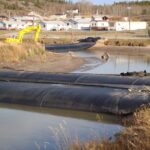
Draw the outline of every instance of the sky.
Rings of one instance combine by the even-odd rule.
[[[88,1],[94,4],[100,5],[107,4],[111,4],[115,2],[126,1],[131,1],[129,0],[85,0]],[[71,0],[74,2],[83,1],[81,0]],[[132,0],[132,1],[133,1],[134,0]]]

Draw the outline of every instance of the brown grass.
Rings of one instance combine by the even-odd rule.
[[[130,38],[130,40],[126,39],[119,39],[121,40],[117,39],[119,40],[112,39],[110,40],[105,41],[105,45],[121,46],[146,46],[150,45],[150,40],[144,39],[146,40],[142,39],[144,40],[137,39],[139,40],[135,39],[131,40]]]
[[[39,55],[44,53],[44,49],[41,44],[37,43],[30,42],[18,43],[10,43],[0,42],[0,61],[3,62],[14,62],[24,59],[26,59],[28,56]]]
[[[102,140],[98,139],[94,141],[89,141],[84,143],[80,143],[78,140],[76,141],[75,142],[71,148],[73,150],[149,150],[150,148],[150,109],[150,105],[146,107],[144,106],[139,109],[132,115],[125,117],[123,117],[122,121],[123,125],[127,126],[127,128],[119,133],[114,141],[110,140]]]
[[[77,41],[77,39],[65,38],[53,39],[55,38],[42,38],[38,40],[40,41],[39,42],[43,44],[65,44],[75,42]]]

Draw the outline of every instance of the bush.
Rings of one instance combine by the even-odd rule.
[[[135,39],[130,40],[132,39],[128,40],[129,39],[125,40],[127,39],[122,39],[114,40],[116,39],[111,39],[109,40],[104,43],[105,45],[120,46],[145,46],[150,45],[150,40],[145,40],[143,39],[139,40],[141,39],[135,40],[137,39],[133,40]],[[150,35],[150,29],[149,31],[149,37]]]

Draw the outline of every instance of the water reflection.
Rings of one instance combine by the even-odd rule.
[[[83,51],[79,51],[81,52],[74,52],[76,55],[81,56],[86,58],[87,62],[88,63],[82,66],[77,70],[73,71],[73,73],[85,73],[102,74],[120,74],[121,72],[125,72],[140,71],[147,70],[147,72],[150,72],[150,57],[147,56],[125,55],[110,54],[108,61],[102,60],[101,58],[102,54],[98,54],[90,53]]]
[[[37,150],[38,148],[43,149],[46,147],[46,149],[59,149],[60,140],[64,145],[66,141],[64,141],[65,137],[69,137],[71,141],[75,139],[76,136],[82,141],[90,139],[95,136],[105,138],[112,136],[117,132],[124,128],[116,122],[118,118],[110,115],[101,115],[103,114],[98,115],[94,113],[64,110],[57,109],[43,108],[27,106],[16,105],[6,104],[0,104],[0,121],[1,119],[0,128],[0,149],[5,150],[26,150],[28,149],[33,150]]]

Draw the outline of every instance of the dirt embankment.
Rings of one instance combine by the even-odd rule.
[[[1,50],[0,48],[1,55],[0,53],[0,67],[1,71],[2,69],[30,71],[49,72],[69,72],[74,70],[78,68],[85,63],[85,60],[82,58],[77,56],[70,53],[66,54],[62,54],[58,53],[50,52],[45,51],[42,45],[33,43],[25,43],[21,44],[13,43],[12,44],[6,43],[1,43],[0,46]]]
[[[105,40],[101,40],[96,43],[97,44],[88,50],[88,51],[99,54],[102,53],[106,52],[112,54],[110,53],[114,54],[129,55],[129,54],[132,55],[150,55],[150,46],[119,46],[109,45],[105,45],[105,43],[107,39]]]
[[[37,55],[35,56],[30,57],[25,60],[17,62],[7,63],[1,63],[0,65],[0,69],[7,69],[18,70],[29,71],[46,72],[57,72],[55,73],[64,72],[70,72],[77,69],[86,62],[85,61],[85,60],[77,56],[69,54],[59,54],[51,52],[47,52],[46,54],[38,56]]]

